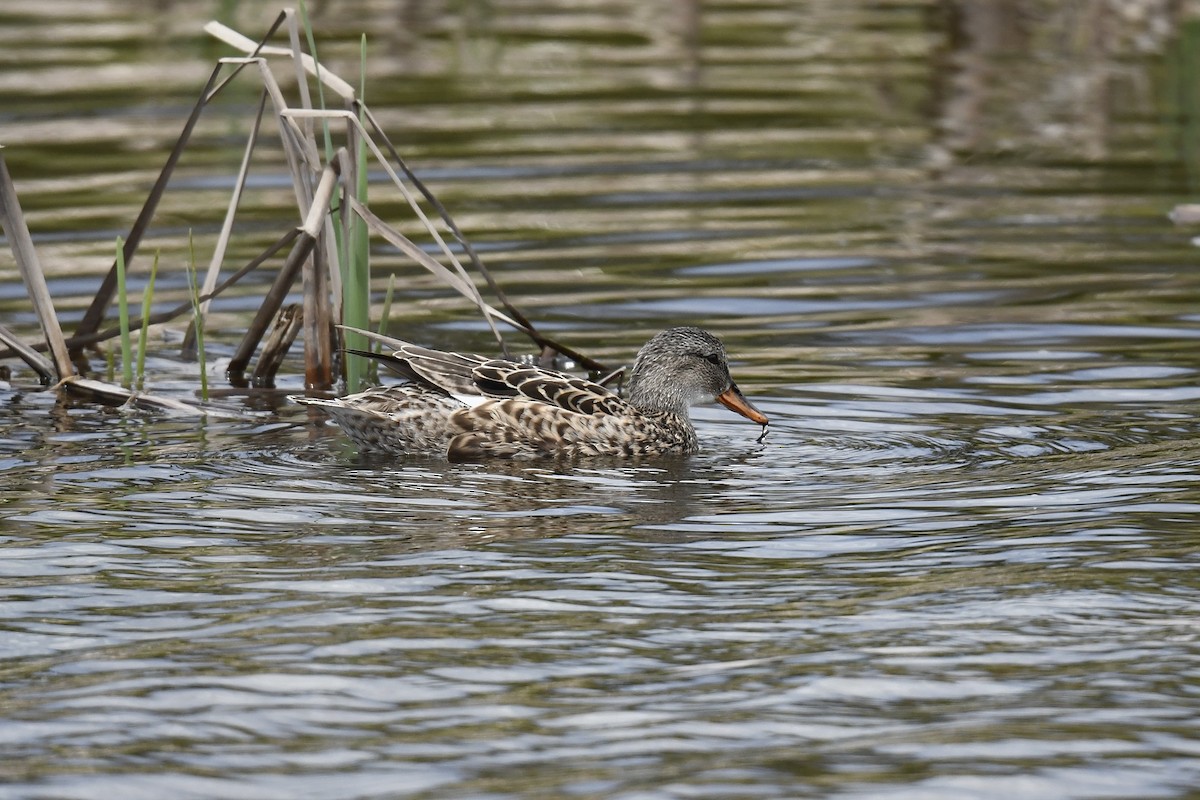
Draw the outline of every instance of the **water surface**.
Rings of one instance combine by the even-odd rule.
[[[426,6],[383,2],[312,5],[324,57],[348,78],[357,73],[359,32],[370,35],[368,99],[520,307],[548,331],[606,363],[627,363],[650,333],[672,324],[703,324],[725,338],[739,384],[772,419],[770,435],[717,407],[695,410],[704,452],[692,458],[623,463],[460,465],[359,455],[334,428],[266,399],[219,398],[237,417],[205,420],[94,406],[45,394],[16,360],[0,400],[0,798],[761,798],[1184,798],[1200,784],[1200,552],[1195,531],[1200,504],[1200,286],[1191,231],[1166,220],[1195,186],[1195,100],[1187,68],[1196,23],[1147,2],[1100,21],[1000,4],[723,2]],[[20,1],[1,10],[0,137],[67,327],[87,304],[215,58],[227,53],[198,32],[216,4],[81,4],[73,20]],[[146,246],[162,251],[161,308],[184,298],[188,230],[211,249],[259,93],[249,82],[206,114]],[[398,277],[391,331],[431,345],[491,352],[496,346],[467,305],[383,244],[375,245],[377,314],[388,274]],[[246,259],[296,221],[278,152],[263,150],[231,259]],[[268,277],[215,304],[209,339],[214,386]],[[147,376],[151,391],[194,399],[195,367],[176,358],[182,322],[157,333]],[[32,338],[35,322],[8,255],[0,256],[0,322]],[[261,30],[276,7],[242,2],[231,24]],[[298,357],[279,380],[285,391],[303,389]],[[380,213],[403,214],[379,181]],[[1097,41],[1062,32],[1108,30]]]

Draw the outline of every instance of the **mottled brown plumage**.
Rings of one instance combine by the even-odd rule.
[[[527,459],[554,456],[574,457],[603,455],[627,457],[694,453],[699,447],[687,410],[692,405],[716,401],[766,427],[767,419],[747,401],[729,375],[724,348],[716,337],[696,327],[671,328],[655,336],[640,351],[630,374],[627,400],[604,387],[576,376],[501,359],[438,351],[394,340],[384,340],[398,349],[390,355],[360,353],[382,361],[411,382],[402,385],[383,387],[332,400],[295,396],[292,401],[323,407],[361,448],[382,452],[444,455],[453,462],[497,458]]]

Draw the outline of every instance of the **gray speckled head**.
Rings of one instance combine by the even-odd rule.
[[[756,421],[765,422],[765,418],[742,397],[729,373],[725,350],[720,339],[697,327],[677,327],[665,330],[648,341],[639,352],[630,375],[628,401],[641,411],[663,411],[685,416],[689,406],[719,400],[732,409]],[[745,409],[735,407],[729,403],[737,401],[745,405]]]

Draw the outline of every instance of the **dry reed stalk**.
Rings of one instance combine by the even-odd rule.
[[[349,111],[327,111],[294,109],[287,112],[286,116],[295,119],[310,117],[344,120],[348,128],[355,129],[378,163],[385,169],[393,183],[400,191],[411,209],[434,240],[442,254],[446,257],[461,280],[454,283],[455,288],[480,309],[489,327],[503,350],[507,352],[505,343],[491,316],[484,310],[486,305],[458,258],[426,215],[414,196],[374,142],[356,115]],[[525,328],[515,324],[520,330]]]
[[[347,132],[347,148],[338,155],[345,178],[340,203],[340,235],[341,269],[333,271],[333,275],[344,277],[344,285],[332,295],[338,301],[338,321],[360,327],[370,327],[370,245],[368,229],[363,221],[349,212],[350,198],[366,204],[368,194],[368,178],[366,164],[366,149],[355,135],[356,128],[350,127]],[[349,354],[344,360],[344,372],[348,390],[355,392],[363,388],[362,384],[373,363]],[[344,351],[361,350],[367,346],[366,340],[360,340],[353,334],[342,334],[340,343]],[[325,127],[328,136],[329,125]]]
[[[552,349],[574,360],[593,372],[610,372],[611,368],[539,332],[522,312],[516,309],[479,259],[476,253],[444,207],[427,187],[417,178],[392,145],[367,106],[361,105],[364,116],[383,141],[405,175],[438,212],[442,219],[504,307],[510,316],[499,315],[495,310],[485,311],[478,291],[457,259],[433,229],[432,224],[420,209],[370,135],[363,129],[355,116],[349,115],[360,128],[360,134],[414,210],[454,265],[466,286],[450,281],[451,285],[480,308],[489,324],[493,315],[522,332],[540,347]],[[445,272],[434,272],[447,281]],[[501,349],[507,356],[507,351],[501,338]],[[421,260],[422,265],[432,269],[427,261]],[[390,242],[398,246],[396,242],[389,238]]]
[[[473,284],[463,285],[463,279],[450,271],[404,235],[390,226],[368,209],[351,199],[351,206],[355,213],[362,217],[370,229],[436,276],[469,299],[480,296]],[[548,347],[576,361],[591,370],[602,373],[611,372],[610,368],[580,353],[568,346],[544,336],[534,329],[527,327],[486,303],[480,298],[477,305],[486,318],[499,320],[522,332],[540,347]]]
[[[204,26],[203,31],[232,47],[249,55],[280,55],[293,57],[295,53],[293,49],[259,44],[240,33],[219,22],[211,21]],[[348,102],[352,102],[356,96],[354,88],[347,82],[343,80],[327,69],[319,66],[314,58],[306,54],[301,54],[300,62],[305,70],[322,82],[322,84],[336,93]],[[269,37],[282,20],[282,16],[264,39]]]
[[[326,389],[332,387],[332,349],[331,334],[333,322],[331,315],[328,279],[330,264],[321,249],[316,249],[312,258],[306,261],[303,269],[304,293],[304,317],[306,388]],[[329,213],[340,172],[339,160],[335,158],[323,171],[303,228],[307,234],[329,241]]]
[[[370,124],[375,134],[382,141],[390,156],[408,179],[437,212],[449,230],[462,247],[472,265],[484,278],[490,289],[508,313],[528,331],[535,330],[534,325],[508,299],[506,295],[479,258],[469,240],[454,221],[446,208],[410,168],[406,162],[400,155],[368,107],[363,103],[357,103],[357,107]]]
[[[300,108],[313,108],[308,82],[305,75],[304,54],[300,41],[301,26],[294,9],[289,8],[284,11],[286,17],[288,38],[290,47],[290,55],[294,70],[294,76],[300,97]],[[314,46],[312,56],[316,78],[320,81],[320,73],[322,69],[316,57],[315,44],[309,35],[309,44]],[[316,142],[313,126],[310,122],[303,129],[304,138],[309,141]],[[311,33],[310,29],[305,32]]]
[[[264,87],[274,106],[300,212],[306,219],[304,227],[317,239],[311,251],[311,259],[302,262],[305,309],[304,319],[305,341],[306,384],[311,388],[328,388],[333,384],[331,331],[332,319],[329,294],[330,264],[336,263],[338,254],[333,243],[332,221],[324,215],[331,203],[337,172],[331,173],[334,181],[327,187],[320,225],[314,228],[310,224],[317,200],[311,185],[311,175],[322,170],[320,157],[312,131],[312,123],[302,126],[298,124],[265,60],[260,60],[259,68]],[[303,110],[311,110],[311,101],[303,74],[304,54],[299,51],[299,35],[294,16],[288,16],[288,23],[292,49],[289,53],[297,69]],[[279,310],[277,304],[268,310],[271,317]],[[329,167],[324,167],[322,183],[329,174]],[[260,314],[256,321],[265,321],[267,314]]]
[[[125,240],[123,254],[126,265],[130,264],[166,189],[170,178],[209,98],[209,93],[215,84],[223,66],[218,64],[211,73],[169,156]],[[113,264],[76,329],[76,336],[94,333],[100,326],[116,290],[117,268],[115,259]]]
[[[236,384],[243,382],[245,370],[254,352],[290,290],[301,267],[310,256],[317,243],[328,208],[329,198],[336,184],[337,174],[335,167],[330,165],[323,175],[317,193],[318,197],[323,198],[325,205],[311,204],[304,226],[296,230],[295,243],[236,351],[228,367],[229,378]],[[306,361],[306,382],[310,377],[316,385],[320,385],[319,375],[309,375],[309,365]],[[314,368],[319,368],[319,364],[313,364]]]
[[[523,330],[520,324],[484,301],[473,283],[450,270],[427,253],[418,245],[402,233],[389,225],[367,208],[351,197],[349,203],[351,208],[367,225],[370,230],[383,238],[404,254],[466,298],[475,304],[486,318],[499,320],[519,330]]]
[[[270,333],[263,345],[252,376],[252,385],[256,387],[273,387],[275,377],[302,326],[303,310],[301,304],[292,304],[281,309]]]
[[[330,302],[328,284],[329,264],[323,252],[322,241],[327,240],[323,224],[311,254],[301,265],[302,306],[303,310],[301,325],[304,332],[305,382],[306,389],[329,389],[333,386]]]
[[[509,314],[497,316],[522,331],[541,347],[555,349],[594,371],[607,372],[609,368],[575,350],[539,333],[526,317],[510,301],[479,259],[473,248],[444,207],[408,167],[385,134],[368,107],[357,98],[351,85],[322,66],[316,58],[300,52],[294,35],[291,49],[261,46],[256,52],[266,55],[287,55],[318,79],[320,84],[337,93],[367,120],[386,145],[389,152],[409,180],[432,205]],[[453,267],[459,279],[446,281],[483,311],[483,315],[505,354],[508,348],[493,321],[495,309],[485,310],[486,306],[462,265],[425,214],[354,113],[305,109],[281,111],[281,116],[297,119],[330,118],[341,116],[347,118],[347,140],[353,143],[355,135],[359,136],[385,170]],[[247,53],[254,44],[251,40],[215,21],[204,27],[207,33]],[[452,273],[442,268],[434,271],[445,280]],[[272,82],[264,66],[260,67],[269,86]],[[432,259],[422,259],[421,263],[429,270]],[[276,105],[277,113],[283,105],[281,95]],[[327,246],[333,247],[333,238],[327,238]],[[343,168],[343,176],[353,174]],[[300,81],[303,93],[307,83]]]
[[[316,240],[297,229],[297,235],[290,251],[233,356],[227,368],[228,379],[236,386],[245,386],[244,373],[268,326],[282,304],[299,274],[301,263],[310,256]]]
[[[136,392],[104,382],[72,375],[60,382],[58,387],[84,398],[106,403],[119,405],[123,404],[145,409],[170,411],[189,416],[209,416],[217,418],[238,419],[246,419],[246,414],[207,406],[193,405],[175,399]]]
[[[249,168],[250,160],[257,142],[267,98],[265,89],[261,94],[256,116],[248,138],[234,186],[218,238],[200,290],[201,295],[209,294],[216,286],[219,274],[228,246],[238,207],[244,190]],[[195,358],[195,342],[196,324],[203,324],[208,312],[210,302],[206,300],[200,304],[198,319],[189,325],[181,350],[181,358],[190,359]]]
[[[290,244],[299,234],[299,229],[292,229],[258,256],[223,282],[210,293],[199,297],[200,301],[212,299],[218,296],[263,263],[281,249]],[[120,332],[119,326],[114,326],[102,331],[81,336],[77,335],[66,339],[68,349],[84,347],[119,336]],[[168,322],[192,310],[191,299],[171,309],[151,315],[145,320],[133,318],[130,325],[157,324]],[[12,353],[0,350],[0,359],[10,357]],[[45,345],[35,345],[35,349],[45,349]]]
[[[53,358],[53,363],[60,380],[75,374],[68,350],[38,256],[20,206],[19,200],[0,147],[0,217],[15,259],[38,317],[45,338]]]
[[[234,69],[218,84],[218,79],[227,61],[223,59],[215,65],[165,163],[125,240],[123,254],[127,265],[131,264],[134,256],[162,197],[165,193],[169,181],[204,109],[240,72],[245,65],[255,61],[251,57],[240,64],[234,64]],[[115,260],[80,322],[72,339],[81,341],[96,332],[103,320],[116,288],[116,265]],[[270,27],[264,36],[263,42],[272,36],[284,19],[281,13]],[[252,43],[246,51],[253,57],[263,45]],[[73,350],[82,345],[72,345]]]
[[[438,213],[449,230],[463,248],[471,263],[483,277],[494,295],[511,317],[519,323],[518,327],[539,346],[555,350],[575,360],[590,370],[597,372],[610,371],[605,365],[538,332],[532,322],[509,301],[508,297],[479,258],[470,242],[438,199],[415,174],[399,154],[368,107],[362,103],[356,104],[403,173]],[[608,375],[605,380],[611,380],[614,375]]]
[[[4,326],[0,324],[0,341],[5,344],[31,368],[38,374],[41,384],[47,386],[55,382],[55,365],[33,348],[21,341],[16,334]]]
[[[357,198],[358,174],[357,160],[350,155],[354,152],[354,140],[348,140],[346,147],[340,148],[335,155],[338,161],[343,179],[341,183],[342,192],[339,198],[338,213],[338,226],[342,232],[341,251],[339,255],[339,263],[346,263],[351,256],[348,232],[351,228],[354,217],[350,208],[349,198],[353,195]],[[337,290],[334,294],[335,310],[335,318],[344,321],[344,294],[339,273]],[[367,305],[369,309],[369,297]]]

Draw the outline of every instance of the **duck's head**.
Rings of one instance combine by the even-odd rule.
[[[638,353],[629,378],[628,401],[641,411],[667,411],[686,417],[688,407],[716,401],[739,414],[761,425],[767,425],[768,419],[744,397],[729,373],[725,350],[721,341],[708,332],[696,327],[677,327],[662,331],[647,342]]]

